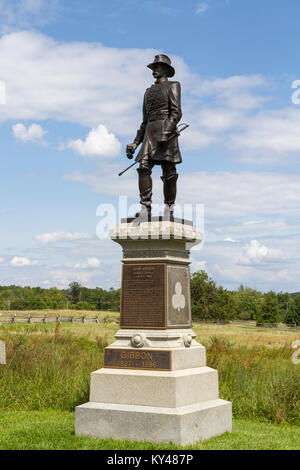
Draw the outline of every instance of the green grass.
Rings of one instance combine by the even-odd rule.
[[[237,347],[221,336],[213,336],[207,344],[207,365],[219,371],[220,395],[223,399],[232,401],[234,417],[253,419],[257,418],[275,423],[287,422],[300,425],[300,366],[292,363],[290,344],[284,344],[275,348],[271,348],[261,345],[249,347],[240,345]]]
[[[173,444],[157,445],[145,443],[93,439],[74,435],[74,406],[88,402],[91,372],[102,367],[104,347],[111,341],[114,325],[72,325],[68,329],[63,325],[29,325],[7,325],[0,327],[0,339],[4,339],[7,349],[7,364],[0,367],[0,449],[177,449]],[[291,363],[290,341],[276,341],[269,341],[253,342],[243,333],[242,337],[247,337],[247,342],[235,341],[236,337],[224,337],[220,334],[198,339],[207,347],[207,364],[219,371],[220,398],[232,401],[234,421],[233,433],[228,433],[193,447],[200,449],[300,449],[300,366]]]
[[[23,327],[10,325],[0,329],[1,338],[5,340],[7,348],[7,365],[0,368],[0,409],[21,410],[34,410],[53,409],[72,412],[77,405],[88,401],[91,372],[102,367],[104,346],[108,344],[108,339],[105,335],[92,338],[78,337],[64,330],[57,324],[55,328],[47,329],[43,326],[30,325]],[[219,371],[220,397],[233,402],[233,413],[236,418],[258,419],[276,423],[287,422],[300,425],[300,367],[291,363],[291,352],[289,344],[283,344],[277,347],[234,345],[228,339],[221,336],[213,336],[205,345],[207,349],[207,365]]]
[[[180,447],[170,443],[162,444],[153,444],[148,442],[122,441],[108,439],[102,440],[74,434],[74,412],[46,410],[42,411],[12,411],[0,412],[0,450],[71,450],[154,450],[161,449],[230,450],[300,450],[300,427],[283,424],[277,425],[238,419],[234,420],[233,431],[192,446]]]
[[[5,340],[7,351],[7,365],[0,368],[0,409],[27,410],[55,409],[73,411],[76,405],[88,401],[90,380],[90,372],[102,368],[104,346],[106,345],[105,338],[100,337],[95,341],[90,341],[84,338],[77,338],[67,334],[61,334],[59,325],[53,330],[41,330],[33,326],[20,332],[19,327],[13,332],[10,327],[1,337]]]

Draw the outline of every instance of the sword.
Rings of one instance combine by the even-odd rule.
[[[170,141],[172,139],[177,136],[180,136],[183,131],[187,128],[189,127],[189,125],[184,123],[181,123],[176,129],[174,134],[168,138],[166,142]],[[138,163],[149,154],[149,152],[145,154],[133,163],[124,170],[117,175],[120,176],[121,176],[128,170]],[[184,127],[181,127],[182,126]]]

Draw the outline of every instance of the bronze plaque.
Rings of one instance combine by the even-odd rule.
[[[148,370],[171,370],[171,353],[170,351],[135,349],[123,349],[105,348],[104,367],[109,368],[139,369]]]
[[[166,328],[166,265],[163,263],[155,264],[131,264],[123,265],[122,280],[121,308],[120,323],[120,328]]]

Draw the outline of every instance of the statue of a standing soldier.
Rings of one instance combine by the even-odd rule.
[[[182,117],[181,104],[181,90],[180,83],[176,81],[169,81],[168,77],[174,77],[175,71],[168,56],[161,54],[155,56],[154,62],[146,66],[153,71],[153,76],[156,80],[152,86],[146,89],[143,106],[143,121],[132,144],[127,145],[126,150],[127,157],[131,159],[138,145],[143,144],[135,160],[139,160],[140,164],[138,170],[141,210],[136,219],[138,223],[143,221],[150,220],[151,214],[152,190],[152,180],[151,176],[153,165],[161,165],[165,208],[164,217],[172,218],[173,216],[178,175],[175,166],[182,161],[178,143],[178,134],[176,127]]]

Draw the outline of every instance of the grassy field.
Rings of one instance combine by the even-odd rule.
[[[7,366],[0,366],[0,449],[6,448],[119,449],[164,448],[160,445],[155,447],[151,444],[105,441],[74,436],[74,406],[88,401],[90,377],[90,372],[103,366],[103,348],[111,342],[119,326],[117,321],[102,324],[74,324],[66,323],[54,324],[8,324],[0,326],[0,338],[5,340],[7,347]],[[296,332],[271,329],[259,329],[245,328],[229,325],[214,325],[194,324],[194,330],[198,336],[197,340],[206,346],[208,365],[219,370],[220,397],[233,402],[234,432],[208,441],[197,447],[202,449],[300,449],[300,366],[291,362],[291,343],[300,337]],[[170,444],[165,448],[176,448]]]

